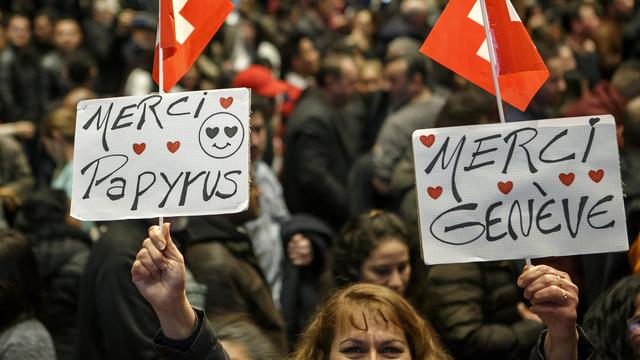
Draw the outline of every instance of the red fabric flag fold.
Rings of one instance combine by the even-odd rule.
[[[190,68],[226,19],[227,15],[233,10],[234,6],[230,0],[161,0],[160,29],[159,41],[155,51],[153,69],[153,80],[159,83],[159,47],[163,48],[163,89],[168,92]]]
[[[424,54],[485,90],[495,94],[489,58],[489,49],[485,36],[481,9],[479,0],[451,0],[436,23],[420,50]],[[503,100],[524,112],[533,97],[548,77],[549,73],[518,15],[509,0],[485,0],[495,50],[499,84]]]

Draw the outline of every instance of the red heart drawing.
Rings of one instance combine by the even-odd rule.
[[[560,181],[566,186],[570,186],[573,182],[575,178],[575,174],[574,173],[570,173],[564,174],[566,173],[561,173],[559,176]]]
[[[226,109],[230,107],[231,106],[233,102],[233,98],[232,97],[228,97],[226,98],[220,98],[220,100],[219,100],[222,107]]]
[[[510,193],[513,188],[513,182],[511,181],[503,182],[499,181],[497,185],[499,190],[504,194],[506,195]]]
[[[588,173],[588,174],[592,181],[599,183],[602,179],[604,175],[604,170],[600,169],[596,171],[594,170],[590,170]]]
[[[146,148],[146,144],[144,143],[135,143],[132,145],[134,152],[138,155],[139,155],[144,152]]]
[[[180,141],[177,141],[173,142],[167,142],[166,147],[167,145],[167,149],[172,153],[175,153],[180,147],[181,144]]]
[[[428,187],[427,191],[430,197],[434,199],[434,200],[439,198],[441,195],[443,191],[443,188],[440,186],[436,187]]]
[[[433,144],[435,140],[435,136],[432,134],[427,136],[423,135],[419,138],[422,144],[427,147],[431,147]]]

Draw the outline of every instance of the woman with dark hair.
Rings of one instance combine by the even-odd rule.
[[[411,273],[410,250],[411,246],[408,232],[405,223],[395,214],[379,210],[372,210],[348,221],[342,229],[334,245],[332,254],[331,277],[335,285],[342,286],[356,282],[370,283],[387,287],[404,296],[408,288]]]
[[[584,316],[583,328],[598,350],[592,359],[596,360],[605,359],[636,359],[640,357],[640,275],[631,275],[622,279],[596,300]]]
[[[53,344],[50,336],[45,328],[34,316],[39,303],[39,278],[36,261],[32,250],[27,240],[18,232],[11,230],[0,231],[0,359],[15,360],[37,360],[55,359]]]

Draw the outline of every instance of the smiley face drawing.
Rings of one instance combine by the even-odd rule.
[[[200,146],[205,153],[209,156],[216,159],[222,159],[230,157],[240,149],[244,139],[244,128],[240,120],[234,114],[223,112],[210,115],[202,124],[199,131],[199,140]]]

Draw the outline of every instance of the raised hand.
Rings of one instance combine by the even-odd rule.
[[[525,290],[523,296],[533,304],[529,310],[541,319],[549,330],[545,343],[545,351],[548,359],[575,359],[577,355],[578,332],[576,326],[578,298],[578,288],[571,280],[570,276],[566,273],[545,265],[538,266],[527,266],[517,281],[518,285]]]
[[[186,274],[184,260],[182,255],[173,242],[170,235],[170,223],[164,223],[161,231],[159,226],[150,226],[148,233],[149,237],[143,241],[142,248],[138,253],[131,269],[132,280],[141,294],[151,304],[159,319],[164,333],[168,338],[179,339],[188,337],[194,331],[195,315],[187,300],[185,290]]]
[[[299,233],[293,235],[288,244],[287,250],[288,256],[293,265],[300,266],[307,266],[311,264],[313,260],[313,247],[310,239]]]

